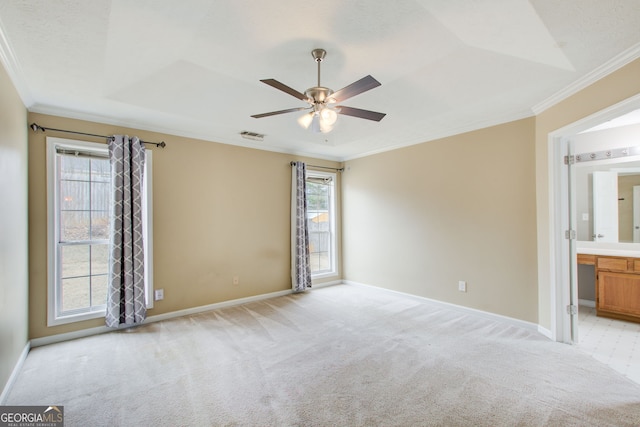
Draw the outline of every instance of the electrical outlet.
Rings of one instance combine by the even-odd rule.
[[[461,292],[466,292],[467,290],[467,286],[466,281],[459,281],[458,284],[458,290]]]
[[[165,299],[164,298],[164,293],[163,289],[159,289],[155,290],[155,299],[156,301]]]
[[[239,285],[239,278],[238,276],[234,276],[233,279],[233,285]]]

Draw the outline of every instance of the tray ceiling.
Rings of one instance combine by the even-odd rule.
[[[136,1],[124,0],[0,1],[0,55],[30,111],[97,121],[256,148],[338,160],[345,160],[529,116],[598,78],[640,56],[640,3],[636,0],[471,0],[344,1],[302,2],[295,0],[264,1],[158,0]],[[341,115],[332,133],[317,134],[301,128],[296,121],[301,112],[256,119],[250,115],[306,105],[302,102],[259,81],[271,77],[301,92],[316,84],[316,65],[309,52],[316,47],[328,50],[322,65],[322,85],[336,90],[370,73],[383,85],[351,99],[344,105],[387,113],[380,123]],[[245,140],[239,135],[243,130],[266,135],[263,141]]]

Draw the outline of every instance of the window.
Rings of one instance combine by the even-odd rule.
[[[335,193],[334,188],[335,174],[331,173],[312,171],[307,171],[306,189],[307,197],[307,221],[309,233],[309,243],[312,277],[320,277],[334,275],[336,271],[335,259],[336,249],[335,226]]]
[[[54,138],[47,138],[48,208],[48,255],[49,261],[48,326],[105,316],[110,249],[111,181],[107,145]],[[147,278],[147,306],[152,307],[150,264],[150,230],[151,220],[150,203],[151,151],[146,155],[145,180],[145,205],[143,209],[146,253],[145,267]]]

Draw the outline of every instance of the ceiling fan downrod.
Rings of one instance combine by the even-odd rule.
[[[311,53],[313,58],[317,63],[317,69],[318,67],[317,75],[318,75],[316,87],[312,87],[306,90],[305,94],[308,98],[308,102],[314,106],[314,110],[318,111],[322,108],[324,104],[328,102],[330,97],[334,93],[331,89],[321,86],[321,63],[326,55],[326,51],[323,49],[314,49]]]
[[[317,82],[317,86],[321,88],[320,79],[321,62],[324,59],[326,55],[326,51],[323,49],[313,49],[311,53],[313,58],[317,63],[317,76],[318,74]]]

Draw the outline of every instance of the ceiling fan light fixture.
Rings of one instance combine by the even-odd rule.
[[[321,122],[319,114],[315,111],[312,115],[312,120],[310,124],[310,128],[312,132],[316,133],[320,133],[322,128],[321,126]]]
[[[319,131],[322,133],[327,133],[333,130],[333,125],[326,122],[322,120],[319,120]]]
[[[332,126],[336,123],[337,119],[337,112],[334,110],[325,106],[321,111],[320,116],[321,114],[322,121],[326,124],[330,126]]]
[[[298,118],[298,124],[305,129],[309,129],[310,126],[312,122],[315,112],[311,111],[313,112],[306,113]]]

